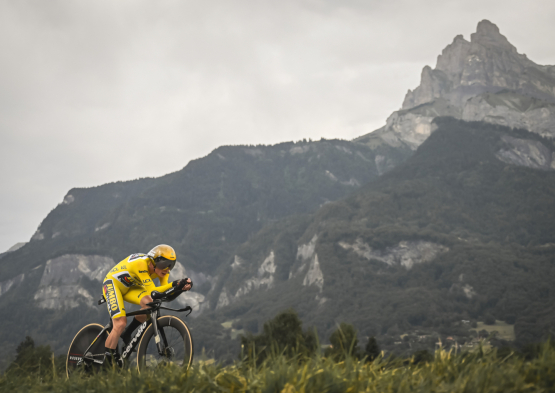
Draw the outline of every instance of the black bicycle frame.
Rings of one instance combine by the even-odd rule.
[[[122,348],[121,359],[126,359],[133,351],[140,341],[140,339],[148,326],[149,321],[147,320],[141,324],[138,328],[137,332],[126,347]],[[157,309],[149,314],[151,314],[151,323],[156,320],[159,316],[159,310]],[[147,313],[138,311],[127,314],[129,316],[131,316],[145,314]],[[154,322],[154,326],[155,332],[157,329],[157,323]]]
[[[162,300],[156,300],[146,305],[151,307],[150,308],[136,311],[126,314],[130,316],[150,314],[150,321],[153,325],[155,341],[159,355],[164,356],[165,350],[168,346],[167,340],[164,332],[161,328],[160,331],[156,322],[158,317],[160,317],[160,309],[164,309],[179,312],[189,311],[188,315],[192,312],[192,308],[189,305],[182,309],[174,309],[161,306]],[[136,334],[125,348],[122,348],[121,360],[126,359],[133,351],[139,343],[141,338],[148,326],[149,321],[147,320],[139,326]],[[105,360],[86,359],[85,357],[87,353],[97,340],[107,331],[113,329],[113,322],[111,318],[107,325],[106,325],[84,352],[82,360],[77,363],[78,366],[82,361],[91,360],[96,363],[103,364]],[[105,299],[101,299],[98,303],[101,304],[105,302]],[[160,340],[160,336],[162,336],[162,340]]]

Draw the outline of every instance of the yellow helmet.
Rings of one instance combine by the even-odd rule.
[[[174,250],[171,246],[165,245],[158,245],[149,251],[148,255],[151,259],[154,267],[164,270],[167,269],[171,269],[175,266],[176,260],[176,255]]]

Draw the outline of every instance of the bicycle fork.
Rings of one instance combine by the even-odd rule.
[[[154,318],[153,321],[154,337],[157,349],[160,356],[169,357],[168,350],[169,349],[167,339],[163,330],[158,328],[157,317],[159,316],[158,312],[151,316]]]
[[[155,341],[159,353],[160,355],[164,354],[162,353],[164,349],[163,346],[160,341],[161,341],[159,336],[157,323],[154,322],[153,325]]]

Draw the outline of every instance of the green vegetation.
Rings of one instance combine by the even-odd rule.
[[[364,356],[366,357],[367,361],[373,361],[378,358],[379,355],[380,357],[380,350],[376,340],[375,337],[370,337],[365,348],[365,351]]]
[[[1,325],[2,339],[11,352],[27,333],[40,342],[47,342],[60,354],[83,323],[108,321],[105,308],[89,308],[86,314],[73,309],[53,312],[35,308],[31,288],[39,287],[45,260],[64,253],[103,254],[119,259],[135,251],[147,251],[152,244],[167,242],[175,246],[186,268],[212,275],[210,284],[194,288],[206,297],[201,316],[188,319],[198,351],[228,364],[237,359],[240,348],[239,334],[264,343],[255,348],[267,348],[266,358],[273,354],[264,322],[284,309],[294,308],[305,325],[316,327],[325,346],[341,320],[351,323],[362,348],[371,336],[383,352],[405,358],[419,351],[418,360],[427,359],[441,341],[446,348],[477,347],[477,336],[498,329],[501,321],[514,326],[514,335],[500,332],[499,340],[513,341],[518,347],[544,340],[555,331],[555,292],[553,288],[555,244],[555,173],[508,164],[495,157],[499,151],[508,148],[502,136],[538,141],[553,152],[554,142],[529,132],[478,122],[469,123],[443,117],[435,120],[438,128],[407,161],[378,178],[375,158],[388,153],[345,141],[298,142],[266,147],[226,146],[176,172],[159,179],[146,179],[71,191],[75,202],[58,206],[40,227],[46,239],[32,243],[0,260],[0,271],[6,279],[14,275],[13,265],[26,274],[24,283],[0,297],[0,311],[12,316]],[[321,288],[304,280],[310,261],[296,257],[298,249],[316,238],[314,249],[322,275]],[[437,254],[427,260],[416,258],[407,266],[404,251],[424,245],[435,247]],[[258,287],[261,263],[273,252],[275,273]],[[93,295],[99,292],[98,282],[78,282]],[[229,304],[216,309],[224,288]],[[236,254],[243,262],[240,267],[230,267]],[[353,176],[362,186],[346,185]],[[256,281],[240,297],[237,292]],[[477,320],[495,324],[478,327]],[[382,256],[392,256],[388,263]]]
[[[0,260],[0,274],[5,281],[21,273],[25,273],[25,283],[0,296],[0,312],[9,313],[12,317],[1,325],[0,343],[12,351],[25,334],[31,334],[37,341],[48,342],[57,353],[64,351],[79,328],[90,322],[107,323],[107,315],[104,307],[87,307],[86,313],[80,309],[46,310],[37,308],[33,297],[40,284],[46,261],[65,254],[103,255],[112,257],[116,262],[135,252],[146,252],[156,244],[170,244],[176,249],[179,260],[188,270],[213,276],[229,265],[237,248],[264,227],[285,217],[313,212],[322,204],[341,198],[379,176],[375,161],[376,155],[394,154],[396,164],[406,158],[407,154],[397,154],[389,146],[374,151],[361,144],[338,140],[323,140],[309,143],[305,140],[268,146],[221,146],[207,156],[190,162],[182,170],[157,178],[112,183],[90,188],[74,188],[67,193],[73,197],[52,210],[39,227],[44,239],[30,243]],[[199,348],[206,347],[210,353],[234,358],[239,342],[233,340],[241,329],[227,330],[218,324],[236,316],[192,323]],[[209,297],[216,296],[210,302],[213,308],[219,296],[217,279],[212,279],[203,286],[196,284],[194,290]],[[95,298],[101,293],[100,282],[83,279],[72,284],[79,285]],[[0,370],[6,367],[0,359]]]
[[[278,355],[282,355],[288,358],[294,358],[300,356],[308,357],[312,355],[316,352],[318,343],[315,332],[307,331],[303,332],[301,321],[293,310],[289,310],[281,313],[271,320],[264,324],[263,331],[260,335],[256,335],[249,334],[241,337],[242,355],[246,361],[250,363],[254,362],[259,364],[268,358]]]
[[[325,352],[325,356],[329,357],[337,361],[342,361],[349,357],[360,358],[361,355],[358,346],[358,340],[357,333],[354,327],[350,324],[343,322],[339,326],[330,336],[330,347]]]
[[[257,335],[248,334],[241,337],[242,359],[250,363],[255,362],[259,364],[269,358],[281,355],[291,359],[301,357],[313,357],[320,349],[325,348],[324,356],[332,359],[337,362],[342,361],[348,358],[361,359],[366,358],[367,361],[372,361],[380,356],[381,353],[375,337],[370,337],[363,353],[359,347],[358,334],[353,325],[342,322],[329,338],[330,345],[319,346],[316,331],[310,328],[303,332],[302,323],[295,311],[291,309],[280,313],[274,318],[264,324],[263,334]]]
[[[225,366],[205,357],[196,361],[187,373],[180,368],[169,366],[155,371],[149,370],[140,374],[134,369],[119,370],[109,368],[95,375],[74,374],[67,380],[65,373],[65,357],[55,357],[48,346],[35,346],[30,336],[18,345],[15,358],[4,374],[0,376],[0,392],[104,391],[108,392],[125,391],[152,392],[195,391],[202,392],[381,392],[385,391],[406,392],[555,392],[555,375],[552,371],[555,366],[555,345],[549,341],[540,345],[531,346],[523,353],[506,348],[499,351],[481,342],[471,351],[447,350],[441,347],[433,353],[424,350],[414,351],[407,357],[383,356],[373,336],[369,340],[363,353],[358,346],[357,332],[351,324],[341,323],[330,337],[331,347],[321,352],[315,335],[308,330],[303,332],[302,323],[293,310],[286,310],[264,324],[263,334],[242,337],[243,347],[241,358],[232,364]]]
[[[504,392],[555,392],[555,347],[544,343],[536,357],[529,359],[514,353],[501,354],[495,350],[487,352],[483,350],[458,354],[453,351],[438,350],[434,355],[425,359],[420,355],[406,359],[376,358],[372,363],[348,357],[340,362],[320,354],[307,358],[300,355],[293,357],[279,355],[270,357],[258,365],[248,362],[241,362],[228,366],[203,363],[195,363],[187,374],[180,369],[168,367],[156,371],[139,374],[134,370],[120,372],[111,370],[92,376],[73,376],[68,381],[62,373],[51,372],[48,376],[29,373],[23,376],[7,372],[0,377],[0,391],[11,392],[68,392],[72,391],[135,392],[281,392],[285,393],[302,392],[434,392]]]
[[[498,338],[503,340],[510,341],[514,341],[515,337],[514,326],[502,321],[496,320],[494,324],[489,325],[482,322],[477,323],[476,331],[481,332],[479,331],[485,330],[489,335],[493,335]]]
[[[305,323],[315,326],[324,337],[329,337],[337,320],[350,321],[363,337],[375,336],[381,348],[404,354],[416,345],[432,351],[438,339],[445,343],[448,336],[460,345],[474,340],[469,327],[460,321],[501,321],[514,325],[514,336],[503,336],[507,340],[516,340],[518,345],[545,340],[555,329],[555,294],[552,283],[555,272],[555,173],[502,163],[494,154],[505,147],[502,136],[536,140],[555,152],[554,142],[524,131],[481,123],[469,123],[447,118],[436,119],[438,128],[411,158],[377,180],[339,201],[325,205],[314,214],[290,218],[268,226],[236,251],[247,263],[245,268],[228,273],[228,288],[237,288],[252,276],[271,250],[275,252],[277,285],[273,289],[256,291],[218,312],[228,317],[262,321],[275,313],[277,308],[294,307]],[[400,256],[390,264],[376,258],[367,258],[341,244],[354,245],[357,241],[376,255],[388,254],[402,242],[406,245],[428,242],[444,249],[432,260],[412,265],[410,269],[400,264]],[[300,268],[301,262],[296,258],[298,246],[307,244],[316,234],[318,237],[315,248],[324,282],[323,289],[303,286],[303,275],[289,276]],[[409,334],[408,342],[401,338],[402,334]]]
[[[28,336],[18,346],[16,350],[16,357],[6,370],[6,374],[16,377],[23,377],[30,374],[42,378],[62,373],[65,359],[62,357],[55,358],[49,346],[35,346],[34,340]]]
[[[21,251],[10,254],[12,262],[24,267],[32,268],[47,259],[67,253],[75,253],[109,255],[118,261],[133,252],[146,252],[154,245],[162,242],[172,244],[185,266],[212,274],[222,263],[232,257],[234,249],[267,224],[290,215],[312,212],[324,203],[341,198],[379,176],[374,159],[377,154],[386,154],[383,150],[373,151],[365,145],[339,140],[324,140],[316,142],[289,142],[271,146],[222,146],[205,157],[192,161],[182,170],[154,179],[140,179],[132,181],[112,183],[90,188],[78,188],[70,190],[71,202],[58,205],[44,220],[38,228],[46,239],[29,243]],[[0,264],[0,273],[9,278],[12,274],[7,265]],[[396,164],[406,158],[407,154],[396,157]]]

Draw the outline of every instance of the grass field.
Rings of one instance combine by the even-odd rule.
[[[263,392],[289,393],[328,392],[451,392],[489,392],[555,392],[555,348],[545,344],[535,358],[528,360],[515,354],[498,355],[495,350],[487,352],[481,350],[459,354],[438,349],[433,360],[416,364],[412,360],[402,359],[393,360],[379,358],[370,363],[352,359],[336,362],[318,355],[307,359],[288,359],[282,356],[272,357],[259,366],[243,362],[224,367],[215,364],[197,363],[186,373],[182,369],[169,367],[150,372],[122,371],[111,370],[91,376],[74,376],[68,380],[60,372],[40,377],[36,374],[6,373],[0,377],[0,391],[13,393],[20,392],[182,392]]]
[[[482,330],[486,330],[491,335],[494,331],[498,332],[498,338],[509,341],[514,341],[515,339],[514,326],[506,323],[502,321],[496,320],[495,325],[487,325],[482,322],[477,322],[478,326],[475,330],[478,332]]]

